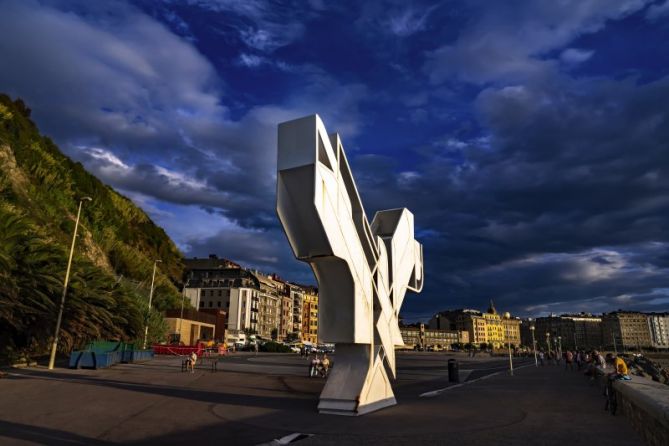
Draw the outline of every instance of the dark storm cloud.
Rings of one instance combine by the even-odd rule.
[[[636,79],[628,67],[595,76],[582,68],[600,60],[603,49],[582,38],[607,32],[609,24],[636,20],[632,26],[659,26],[667,7],[638,0],[471,2],[435,7],[389,2],[342,5],[192,0],[153,2],[19,1],[0,0],[0,90],[25,98],[41,128],[96,175],[141,203],[191,255],[219,254],[266,271],[276,271],[293,280],[313,282],[310,270],[294,259],[275,215],[276,124],[318,111],[329,130],[341,133],[370,220],[375,210],[405,206],[415,212],[418,238],[424,243],[427,269],[425,293],[407,298],[403,314],[415,317],[457,305],[481,308],[493,297],[500,308],[522,314],[569,310],[602,311],[618,308],[667,309],[669,254],[669,123],[665,104],[669,103],[669,83],[665,66]],[[337,29],[328,39],[313,26]]]
[[[110,185],[171,203],[199,205],[247,228],[277,228],[274,211],[276,123],[312,113],[318,102],[324,100],[330,104],[327,114],[346,133],[357,132],[357,103],[365,94],[365,86],[339,83],[322,70],[311,67],[291,67],[298,73],[305,68],[308,85],[281,106],[253,106],[240,119],[231,119],[226,105],[226,85],[210,63],[187,41],[174,34],[164,25],[124,2],[106,4],[72,1],[28,2],[2,1],[0,24],[0,55],[6,63],[0,73],[1,90],[23,98],[34,110],[33,114],[43,131],[53,137],[69,155],[84,162],[88,168]],[[272,12],[263,12],[260,3],[228,5],[194,1],[201,7],[234,12],[248,20],[257,17],[260,36],[249,42],[268,51],[278,45],[273,39],[294,39],[282,31],[295,28]]]
[[[415,213],[418,224],[439,234],[424,239],[431,299],[421,302],[419,297],[413,308],[433,308],[437,299],[474,307],[491,296],[521,313],[550,308],[549,302],[562,302],[562,310],[582,299],[610,295],[614,307],[628,307],[644,303],[636,298],[617,303],[614,296],[645,293],[667,286],[666,254],[640,249],[643,244],[669,240],[669,116],[665,105],[669,99],[669,78],[639,85],[632,79],[618,81],[557,79],[551,82],[531,85],[491,88],[482,92],[477,101],[480,118],[490,133],[484,144],[474,142],[415,150],[422,157],[410,171],[404,171],[391,160],[362,156],[353,163],[363,173],[358,175],[368,208],[391,207],[391,201],[404,201]],[[593,282],[579,273],[610,262],[610,258],[595,254],[585,264],[581,259],[589,250],[608,246],[632,265],[619,273]],[[458,151],[463,162],[454,162],[453,149]],[[547,253],[560,253],[559,261]]]

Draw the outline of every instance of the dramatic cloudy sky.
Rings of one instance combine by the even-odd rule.
[[[427,283],[423,294],[408,297],[403,312],[408,319],[427,317],[436,310],[463,306],[483,309],[492,297],[498,308],[522,315],[618,309],[669,310],[669,1],[622,0],[375,2],[217,0],[75,1],[0,0],[0,90],[27,100],[40,127],[96,175],[137,202],[168,232],[188,257],[215,253],[295,281],[314,282],[309,269],[295,261],[275,215],[276,124],[308,114],[320,113],[329,131],[341,134],[369,216],[376,210],[405,205],[415,213],[418,235],[425,247]]]

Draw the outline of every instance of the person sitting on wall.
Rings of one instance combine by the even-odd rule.
[[[608,375],[610,379],[631,380],[626,362],[622,358],[610,353],[606,355],[606,360],[608,363],[613,365],[613,371]]]
[[[187,372],[189,369],[191,373],[194,373],[194,369],[198,358],[196,353],[193,350],[187,360]]]

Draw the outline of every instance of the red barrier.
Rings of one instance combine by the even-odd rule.
[[[153,349],[155,354],[168,355],[185,356],[189,355],[194,352],[201,357],[204,349],[202,345],[194,346],[182,346],[160,345],[153,345]]]

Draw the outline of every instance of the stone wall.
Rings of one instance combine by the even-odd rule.
[[[633,381],[616,381],[614,385],[617,392],[618,404],[618,411],[623,414],[629,419],[633,426],[643,437],[649,446],[664,446],[669,445],[669,386],[661,384],[639,377],[633,377]]]

